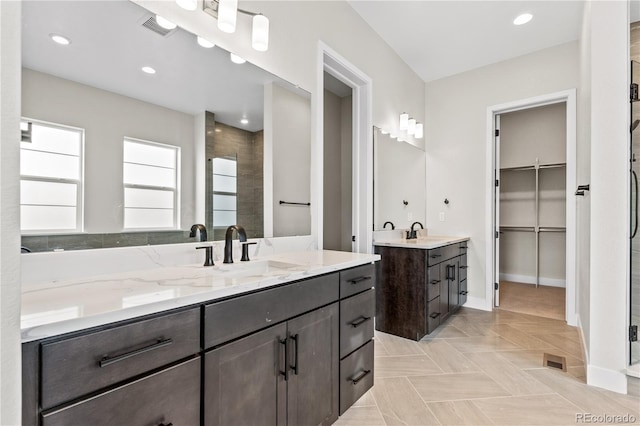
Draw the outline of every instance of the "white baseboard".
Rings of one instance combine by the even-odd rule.
[[[626,372],[617,371],[606,369],[592,365],[587,364],[586,372],[588,385],[599,387],[615,392],[623,394],[627,394],[627,377]]]
[[[536,284],[536,277],[532,276],[512,274],[500,273],[498,278],[502,281],[508,281],[527,284]],[[559,287],[566,288],[566,280],[562,279],[549,278],[543,277],[539,277],[539,284],[544,286]]]
[[[467,300],[464,304],[463,306],[467,308],[482,310],[486,311],[490,311],[492,310],[491,306],[488,306],[486,300],[482,298],[470,296],[467,296]]]
[[[576,324],[578,328],[580,337],[582,343],[583,359],[585,360],[585,364],[588,365],[589,363],[589,353],[584,335],[584,332],[581,320],[580,315],[576,313],[575,317],[576,319]]]

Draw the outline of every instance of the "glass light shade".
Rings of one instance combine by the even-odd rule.
[[[267,17],[259,14],[254,16],[252,22],[252,46],[254,50],[261,51],[268,51],[269,35],[269,21]]]
[[[176,0],[177,4],[184,9],[191,11],[196,10],[198,4],[198,0]]]
[[[402,113],[401,115],[400,113],[399,128],[401,130],[407,130],[408,126],[409,117],[408,113]]]
[[[202,37],[198,36],[197,37],[197,43],[202,47],[207,48],[211,48],[215,47],[215,44]]]
[[[163,17],[159,15],[156,15],[155,19],[158,25],[159,25],[163,28],[168,29],[166,30],[171,30],[177,27],[178,26],[174,23]]]
[[[415,133],[414,137],[417,139],[422,139],[424,134],[423,132],[424,132],[423,124],[421,123],[417,123],[416,126]]]
[[[408,135],[412,135],[415,134],[416,128],[416,121],[414,118],[410,118],[408,121],[407,131]]]
[[[222,31],[228,33],[234,33],[236,28],[237,10],[238,3],[237,0],[219,0],[218,13],[218,28]]]
[[[230,53],[230,58],[232,62],[238,64],[242,64],[246,62],[247,61],[243,58],[239,56],[234,54],[235,53]]]

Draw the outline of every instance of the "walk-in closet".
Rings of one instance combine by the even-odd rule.
[[[559,319],[565,319],[566,264],[566,102],[548,105],[499,115],[499,275],[500,279],[499,306],[502,309]]]

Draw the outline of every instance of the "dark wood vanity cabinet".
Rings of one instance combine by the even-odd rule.
[[[210,303],[198,305],[23,344],[23,425],[29,425],[214,425],[330,425],[373,385],[373,334],[375,267],[369,264]]]
[[[376,246],[376,253],[381,255],[381,261],[377,263],[376,306],[376,330],[415,340],[419,340],[432,332],[451,314],[457,311],[466,301],[467,290],[466,283],[466,259],[467,241],[448,245],[429,250],[425,249],[383,246]]]

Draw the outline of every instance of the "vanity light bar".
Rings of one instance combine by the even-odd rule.
[[[241,13],[252,17],[252,48],[258,51],[267,51],[269,43],[269,19],[260,13],[256,13],[238,8],[238,0],[205,0],[203,3],[203,10],[218,20],[217,26],[221,31],[229,33],[234,33],[236,29],[237,14]]]

